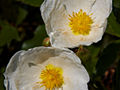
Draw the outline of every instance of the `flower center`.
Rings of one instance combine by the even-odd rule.
[[[58,67],[53,66],[55,65],[49,64],[48,64],[44,70],[42,70],[40,77],[41,80],[43,80],[39,83],[42,84],[41,87],[44,86],[46,87],[46,90],[48,89],[49,90],[54,90],[56,88],[62,88],[63,82],[64,84],[63,75],[62,77],[63,72],[62,68]]]
[[[88,35],[91,30],[91,24],[93,24],[93,20],[91,19],[90,15],[87,15],[85,11],[84,13],[81,8],[80,11],[77,13],[73,12],[72,17],[70,14],[69,17],[69,22],[70,20],[69,25],[70,26],[73,33],[73,34],[78,35]]]

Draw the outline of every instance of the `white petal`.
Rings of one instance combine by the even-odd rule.
[[[59,19],[59,18],[63,17],[65,13],[70,14],[72,14],[73,10],[74,12],[78,12],[81,8],[82,9],[85,11],[89,11],[94,3],[96,1],[94,0],[75,0],[73,3],[73,0],[45,0],[41,6],[41,12],[43,19],[45,23],[46,24],[50,24],[50,22],[52,21],[48,22],[49,20],[53,20],[52,24],[51,22],[52,25],[55,21],[53,19],[55,18],[59,23],[63,20]],[[55,24],[57,24],[56,22]],[[59,20],[61,21],[58,21]]]
[[[95,20],[95,22],[100,28],[104,23],[106,19],[107,19],[110,14],[112,10],[112,0],[96,0],[92,8],[91,9],[91,13],[93,13],[93,15],[92,15]]]
[[[11,58],[9,63],[8,64],[6,68],[6,72],[4,74],[5,77],[4,84],[6,86],[6,90],[10,90],[8,89],[12,90],[16,90],[16,87],[14,81],[12,77],[13,73],[16,71],[18,63],[19,63],[19,58],[20,54],[24,51],[20,51],[18,52]]]
[[[65,85],[63,85],[64,90],[71,90],[79,88],[83,88],[80,86],[85,85],[87,86],[87,84],[89,80],[89,76],[87,72],[83,66],[82,67],[81,62],[79,58],[71,51],[67,49],[63,49],[48,47],[35,47],[37,48],[30,49],[27,51],[21,51],[15,54],[11,59],[7,67],[4,76],[5,74],[5,85],[7,89],[12,90],[45,90],[45,87],[40,88],[40,84],[35,83],[40,81],[39,76],[40,78],[41,70],[43,70],[47,64],[52,64],[56,66],[61,67],[63,70],[63,76],[65,80]],[[71,89],[68,88],[71,86],[72,86]],[[77,83],[76,82],[77,80]],[[76,86],[77,84],[77,87]]]
[[[81,8],[82,9],[85,11],[89,12],[91,8],[95,1],[96,0],[75,0],[73,3],[73,0],[45,0],[41,6],[41,13],[46,26],[47,32],[49,35],[57,31],[63,31],[67,29],[68,23],[69,19],[68,21],[68,16],[72,14],[73,10],[74,12],[78,12]]]
[[[55,47],[64,47],[71,48],[76,47],[80,45],[90,45],[95,42],[98,42],[102,37],[104,33],[107,23],[107,18],[109,15],[112,9],[112,0],[75,0],[73,3],[73,0],[45,0],[41,7],[41,12],[43,19],[45,23],[47,32],[50,37],[51,45]],[[94,21],[94,26],[91,31],[90,34],[92,35],[84,36],[80,35],[76,36],[72,33],[70,28],[68,24],[69,20],[68,19],[68,15],[71,15],[72,11],[77,12],[81,9],[82,9],[88,14],[94,13],[93,14],[92,16],[91,16]],[[93,33],[94,32],[96,33]]]

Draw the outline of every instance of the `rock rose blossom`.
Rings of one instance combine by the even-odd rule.
[[[50,47],[35,47],[37,48],[30,49],[27,51],[20,51],[18,52],[11,58],[9,63],[4,74],[5,78],[4,82],[6,87],[6,90],[88,90],[87,84],[89,80],[89,76],[86,70],[81,63],[80,59],[71,51],[67,49],[62,49]]]
[[[50,39],[52,46],[59,47],[64,47],[71,48],[76,47],[80,45],[87,45],[87,46],[97,42],[101,40],[106,28],[107,24],[107,19],[111,12],[112,8],[112,0],[44,0],[43,4],[41,6],[41,14],[45,23],[47,32],[50,38]]]

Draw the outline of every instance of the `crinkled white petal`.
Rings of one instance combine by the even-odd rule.
[[[54,66],[61,67],[63,70],[63,75],[64,79],[63,90],[80,90],[78,89],[84,90],[88,90],[87,85],[87,84],[89,80],[89,76],[86,70],[81,63],[80,59],[71,51],[67,49],[62,49],[50,47],[38,47],[31,49],[27,51],[20,51],[15,54],[11,59],[8,65],[4,74],[5,78],[4,82],[7,90],[45,90],[45,87],[40,87],[41,85],[36,82],[38,82],[40,81],[39,77],[40,77],[41,72],[45,67],[46,65],[51,64],[56,65]]]
[[[92,15],[95,21],[94,23],[100,27],[103,27],[103,25],[105,21],[108,17],[112,10],[112,0],[96,0],[92,8],[91,9],[91,13],[93,13],[93,15]]]
[[[107,19],[112,9],[112,0],[73,0],[45,0],[41,7],[41,13],[46,26],[46,30],[48,34],[50,37],[50,39],[52,46],[57,47],[65,47],[69,48],[76,47],[80,45],[89,45],[95,42],[98,42],[102,37],[106,28],[107,23]],[[91,18],[92,18],[94,22],[91,28],[90,34],[88,35],[74,35],[72,32],[70,27],[69,26],[69,18],[68,20],[69,15],[72,15],[72,12],[77,12],[81,9],[89,15],[92,13]]]

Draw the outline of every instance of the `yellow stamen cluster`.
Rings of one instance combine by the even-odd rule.
[[[47,65],[45,70],[42,70],[40,77],[40,79],[43,81],[40,82],[41,86],[41,87],[45,86],[46,90],[48,89],[49,90],[53,90],[57,88],[62,88],[63,82],[64,84],[63,75],[62,77],[63,72],[62,68],[58,67],[53,66],[55,65],[50,64],[48,65]]]
[[[73,33],[73,34],[78,35],[88,35],[91,29],[91,24],[93,24],[93,20],[91,19],[90,15],[87,15],[86,12],[83,12],[82,9],[77,13],[73,12],[72,16],[69,15],[69,21],[70,19],[69,26],[70,26]]]

